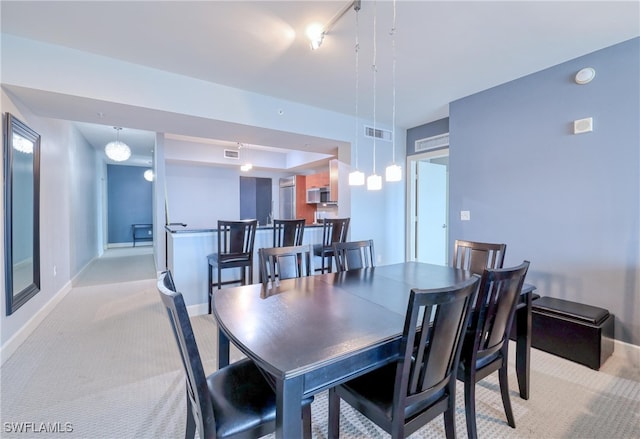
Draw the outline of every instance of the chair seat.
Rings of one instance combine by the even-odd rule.
[[[349,381],[338,388],[338,394],[344,399],[348,401],[350,399],[343,393],[346,392],[356,397],[359,404],[365,404],[371,407],[374,407],[388,419],[391,420],[392,414],[396,367],[396,363],[392,363],[381,368]],[[433,390],[433,394],[428,399],[422,400],[416,404],[405,407],[405,418],[410,419],[415,415],[421,413],[423,409],[429,406],[439,399],[445,396],[446,381],[438,388]]]
[[[322,256],[333,255],[333,247],[326,247],[321,244],[314,244],[313,247],[314,255],[317,256]]]
[[[207,378],[207,383],[217,424],[217,432],[218,438],[225,438],[264,424],[271,424],[266,428],[271,431],[275,430],[276,407],[276,397],[274,391],[263,376],[263,372],[250,360],[245,358],[215,372]],[[309,405],[313,400],[313,396],[303,399],[302,406]]]
[[[240,255],[236,256],[232,255],[225,255],[220,261],[219,254],[216,253],[208,255],[208,259],[209,265],[215,266],[219,263],[222,263],[224,265],[236,263],[247,263],[251,262],[249,257],[245,255]]]

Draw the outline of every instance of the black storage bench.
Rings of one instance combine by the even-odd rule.
[[[614,316],[605,309],[560,299],[548,297],[542,297],[532,302],[532,346],[545,351],[598,370],[607,358],[614,352]]]

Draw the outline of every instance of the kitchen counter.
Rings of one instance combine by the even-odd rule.
[[[170,233],[175,233],[179,234],[184,233],[198,233],[217,232],[217,228],[195,228],[179,225],[174,224],[170,225],[166,225],[164,229]],[[313,228],[322,227],[323,223],[307,223],[304,228]],[[273,230],[273,225],[259,225],[256,230]]]
[[[178,291],[182,293],[190,315],[206,314],[208,306],[208,255],[217,252],[217,228],[202,228],[183,226],[179,224],[172,224],[165,227],[167,234],[167,265],[172,274]],[[259,282],[258,253],[258,248],[273,247],[273,225],[264,225],[257,228],[254,246],[253,283]],[[307,224],[304,229],[303,244],[318,244],[322,242],[322,224]],[[222,273],[223,280],[239,279],[239,269],[225,269]],[[320,267],[319,259],[314,265]]]

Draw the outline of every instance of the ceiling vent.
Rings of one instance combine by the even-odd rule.
[[[229,159],[234,159],[238,160],[239,158],[239,151],[237,150],[231,150],[225,149],[224,152],[224,158]]]
[[[387,130],[379,129],[375,129],[369,126],[365,126],[365,134],[364,132],[365,137],[378,139],[391,142],[392,140],[392,132]]]
[[[415,143],[415,152],[421,152],[435,150],[444,148],[449,146],[449,133],[440,135],[434,136],[418,140]]]

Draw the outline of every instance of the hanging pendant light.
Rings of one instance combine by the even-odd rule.
[[[359,105],[358,107],[359,99],[359,12],[360,8],[359,4],[354,6],[356,13],[356,29],[355,52],[355,77],[356,75],[355,84],[355,168],[348,176],[348,181],[350,186],[360,186],[365,184],[365,175],[358,167],[358,150],[359,128]]]
[[[374,2],[373,43],[373,62],[372,66],[373,72],[373,126],[374,134],[376,131],[376,111],[377,65],[376,66],[377,56],[376,31],[377,25],[377,2]],[[367,190],[380,190],[382,186],[382,177],[376,174],[376,138],[374,135],[373,142],[373,172],[367,179]]]
[[[248,160],[248,149],[244,159],[248,161],[241,165],[240,169],[242,172],[246,172],[250,171],[253,167],[252,165]],[[239,142],[237,143],[238,147],[238,154],[240,158],[240,151],[244,145]]]
[[[392,111],[392,164],[388,166],[385,171],[385,178],[387,182],[394,182],[402,180],[402,170],[400,166],[395,163],[396,135],[395,137],[396,119],[396,36],[396,0],[393,0],[393,20],[391,32],[392,40],[392,54],[393,58],[392,65],[392,88],[393,92]]]
[[[116,131],[116,140],[108,143],[105,147],[105,153],[109,159],[117,162],[121,162],[125,161],[129,159],[131,155],[131,151],[128,145],[120,141],[119,140],[119,132],[123,129],[120,127],[113,127]]]

